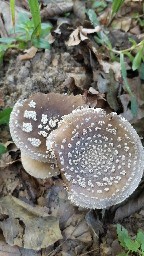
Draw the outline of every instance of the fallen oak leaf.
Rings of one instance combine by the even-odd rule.
[[[43,210],[43,207],[32,206],[12,196],[6,196],[1,198],[0,203],[0,213],[8,216],[7,218],[0,222],[0,226],[2,230],[7,243],[11,245],[17,245],[28,249],[39,250],[53,244],[57,241],[62,238],[61,232],[59,228],[59,224],[57,218],[51,216]]]
[[[24,51],[25,52],[27,53],[18,56],[18,60],[27,60],[32,59],[35,55],[38,49],[36,47],[32,46],[32,47]]]

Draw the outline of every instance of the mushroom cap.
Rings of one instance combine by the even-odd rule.
[[[42,94],[44,93],[37,93],[33,95],[28,99],[18,100],[14,107],[10,117],[10,129],[11,135],[17,147],[21,149],[25,155],[27,155],[30,157],[39,161],[46,162],[55,163],[55,159],[54,154],[52,150],[47,150],[46,145],[46,138],[50,135],[51,131],[57,128],[59,120],[62,118],[60,117],[69,113],[74,109],[84,104],[84,101],[82,95],[72,96],[64,95],[56,93]]]
[[[49,178],[53,176],[56,176],[60,174],[59,169],[54,163],[49,163],[41,162],[31,158],[23,153],[22,151],[21,154],[21,158],[22,164],[25,170],[32,176],[36,178],[45,179],[45,178]]]
[[[60,121],[59,126],[56,130],[52,132],[47,141],[47,148],[53,147],[59,165],[68,189],[68,196],[71,201],[78,206],[86,208],[95,208],[99,209],[108,207],[119,203],[126,199],[137,187],[143,175],[144,163],[144,151],[139,136],[129,122],[121,116],[114,113],[106,114],[101,108],[93,109],[84,108],[75,110],[70,114],[64,117],[62,121]]]

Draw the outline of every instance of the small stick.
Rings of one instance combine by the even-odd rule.
[[[8,37],[8,33],[7,32],[4,24],[3,17],[2,13],[0,13],[0,33],[1,37]]]

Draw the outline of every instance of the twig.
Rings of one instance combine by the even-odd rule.
[[[2,13],[0,13],[0,33],[1,37],[8,37],[8,34],[6,30],[4,25]]]

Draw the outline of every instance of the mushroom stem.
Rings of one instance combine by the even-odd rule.
[[[26,155],[22,152],[21,153],[21,158],[22,164],[25,170],[32,176],[43,179],[53,177],[51,176],[56,176],[60,174],[58,167],[53,163],[40,162],[40,161],[33,159]]]

